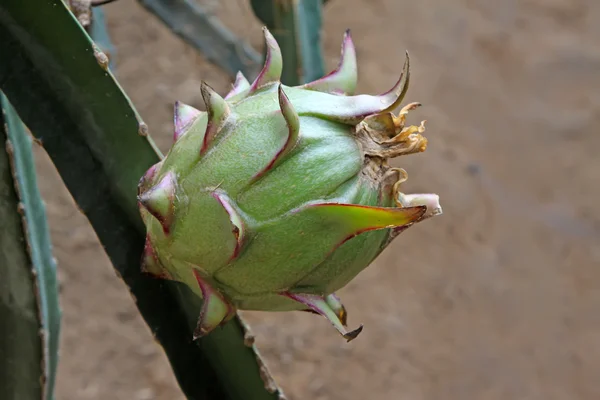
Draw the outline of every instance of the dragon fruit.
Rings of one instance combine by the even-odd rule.
[[[388,165],[388,159],[425,150],[424,121],[418,126],[405,126],[406,114],[421,104],[409,103],[396,116],[392,112],[404,98],[409,82],[409,61],[407,53],[401,77],[389,91],[381,95],[354,95],[357,82],[356,52],[348,30],[343,39],[341,61],[334,71],[320,79],[300,86],[291,87],[281,84],[282,56],[278,44],[267,29],[263,27],[267,50],[265,66],[251,85],[240,72],[231,90],[224,98],[203,82],[201,92],[207,112],[200,111],[186,104],[176,103],[174,119],[174,144],[164,159],[149,169],[141,179],[138,188],[138,203],[147,232],[141,270],[156,277],[182,282],[204,300],[193,338],[206,335],[232,318],[238,310],[284,311],[301,310],[316,313],[328,319],[347,341],[354,339],[363,329],[346,330],[347,312],[335,292],[346,285],[373,261],[399,233],[418,222],[441,213],[438,196],[433,194],[403,194],[399,185],[406,180],[406,171]]]

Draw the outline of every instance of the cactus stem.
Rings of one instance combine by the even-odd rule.
[[[266,56],[265,63],[262,70],[252,84],[249,92],[254,92],[270,84],[276,83],[280,81],[283,68],[283,62],[280,47],[275,39],[266,27],[263,27],[266,49]]]
[[[203,303],[196,327],[193,334],[193,339],[195,340],[206,335],[218,327],[223,325],[236,315],[236,309],[216,290],[206,282],[199,271],[195,267],[192,271],[201,291],[202,295]]]
[[[350,30],[346,30],[342,44],[341,57],[340,61],[336,69],[331,72],[327,75],[317,80],[307,83],[301,87],[305,89],[318,91],[342,95],[353,95],[356,89],[358,77],[356,51],[350,34]]]
[[[182,136],[183,136],[189,127],[202,113],[202,112],[198,110],[193,107],[183,103],[177,100],[174,106],[174,134],[173,141],[175,142]]]
[[[345,310],[337,298],[330,298],[330,295],[325,298],[317,295],[307,294],[301,294],[286,292],[281,294],[304,305],[311,311],[325,317],[348,342],[356,338],[361,332],[363,328],[362,323],[357,329],[350,331],[345,330],[346,315]],[[330,305],[330,301],[334,305],[335,309]],[[342,309],[339,308],[340,305]]]

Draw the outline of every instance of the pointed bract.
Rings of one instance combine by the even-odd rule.
[[[246,78],[240,70],[236,75],[236,78],[231,91],[225,96],[225,99],[228,100],[235,96],[236,96],[250,88],[250,84],[248,80]]]
[[[389,228],[393,228],[413,223],[419,219],[426,211],[426,206],[420,206],[400,208],[376,207],[360,205],[335,203],[310,204],[303,212],[309,211],[314,215],[319,215],[322,220],[326,222],[334,222],[340,225],[345,226],[346,236],[341,244],[353,237],[367,231]]]
[[[234,307],[228,302],[224,298],[219,292],[210,286],[196,269],[191,269],[201,290],[203,304],[193,336],[194,340],[204,336],[225,323],[235,316],[236,312]]]
[[[163,267],[159,260],[153,247],[149,237],[146,237],[146,240],[142,256],[141,263],[141,272],[156,278],[162,279],[171,280],[172,278],[171,274]]]
[[[300,134],[300,120],[298,115],[286,94],[284,93],[282,85],[279,85],[278,90],[278,96],[279,106],[288,128],[288,135],[286,141],[280,150],[276,154],[267,166],[253,177],[254,181],[258,179],[275,166],[295,147],[298,142]]]
[[[209,115],[208,122],[201,152],[202,153],[206,152],[209,146],[231,112],[226,100],[224,99],[206,83],[202,81],[201,88],[201,93],[206,106],[207,111]]]
[[[283,62],[280,47],[275,39],[266,27],[263,27],[263,31],[265,39],[266,53],[265,63],[262,69],[254,81],[251,86],[250,92],[253,92],[262,88],[270,84],[278,83],[280,81],[283,68]]]
[[[409,87],[410,75],[410,59],[409,54],[410,53],[406,52],[406,57],[402,72],[397,82],[390,90],[385,93],[378,96],[382,104],[386,104],[385,108],[379,112],[384,112],[391,111],[400,105],[405,96],[407,92]]]
[[[140,180],[138,184],[138,195],[146,191],[152,184],[153,180],[163,163],[164,162],[160,161],[149,168],[145,173]]]
[[[138,196],[138,200],[150,214],[152,214],[161,224],[165,233],[169,233],[170,227],[174,218],[174,206],[176,187],[177,184],[174,172],[167,172],[158,183]]]
[[[283,116],[289,129],[289,134],[284,151],[288,151],[295,146],[298,140],[300,132],[300,121],[298,113],[295,110],[288,97],[285,93],[282,85],[279,85],[278,90],[278,96],[279,106]]]
[[[224,193],[220,191],[215,191],[212,195],[223,207],[229,216],[230,221],[232,225],[232,232],[237,242],[233,252],[230,257],[230,261],[234,259],[238,256],[243,244],[246,232],[244,221],[239,213],[233,205],[233,201]]]
[[[348,29],[345,33],[342,44],[341,57],[340,61],[336,69],[325,76],[319,79],[301,86],[302,88],[312,90],[334,94],[347,95],[353,95],[356,89],[358,78],[356,51],[350,33]]]
[[[310,91],[305,88],[299,87],[292,87],[287,89],[287,94],[294,103],[299,114],[306,115],[318,116],[346,124],[353,125],[360,123],[363,119],[372,115],[391,111],[400,105],[407,91],[410,78],[410,62],[408,54],[406,52],[406,59],[401,76],[393,87],[385,93],[377,95],[332,96],[328,93],[324,93],[317,91]],[[308,97],[311,101],[307,101]]]
[[[328,305],[334,312],[344,326],[347,326],[347,312],[339,297],[334,293],[333,293],[325,297],[325,300]]]
[[[348,342],[356,338],[363,328],[362,324],[356,329],[348,332],[345,328],[344,324],[335,311],[331,307],[328,303],[327,300],[320,296],[309,294],[302,294],[286,292],[281,294],[306,306],[315,313],[319,314],[329,320],[329,321]]]
[[[187,129],[202,113],[201,111],[196,109],[193,107],[178,101],[174,105],[174,142],[176,141],[185,133]]]

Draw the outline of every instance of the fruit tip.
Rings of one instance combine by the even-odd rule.
[[[360,324],[358,328],[345,334],[343,334],[343,336],[346,340],[347,343],[351,342],[353,340],[362,332],[363,328],[363,324]]]

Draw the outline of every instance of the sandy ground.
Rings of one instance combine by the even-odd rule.
[[[425,153],[400,160],[410,177],[406,187],[409,192],[426,191],[440,193],[445,214],[408,231],[340,294],[349,310],[351,325],[366,324],[361,337],[347,345],[324,319],[305,313],[245,313],[257,334],[261,350],[290,399],[513,400],[590,400],[600,398],[600,218],[597,207],[600,172],[600,5],[597,0],[420,0],[332,0],[325,12],[324,48],[329,68],[336,64],[343,30],[351,27],[359,56],[360,92],[377,93],[389,89],[400,72],[405,48],[412,54],[413,78],[407,101],[421,101],[425,106],[412,116],[411,123],[427,118],[430,145]],[[122,282],[115,275],[91,228],[77,210],[41,150],[37,153],[61,277],[64,318],[58,400],[110,399],[115,400],[183,399],[162,350],[152,340]],[[118,77],[142,114],[162,149],[168,148],[172,127],[172,104],[176,99],[202,108],[199,86],[203,79],[221,92],[228,90],[229,78],[190,49],[132,0],[120,0],[106,7],[112,36],[118,47]],[[261,31],[244,0],[226,2],[215,10],[231,28],[261,47]]]

